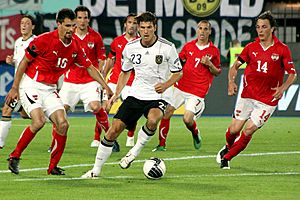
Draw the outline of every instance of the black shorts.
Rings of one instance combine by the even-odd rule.
[[[149,110],[152,108],[159,108],[163,113],[164,114],[166,107],[168,103],[166,101],[162,100],[140,100],[135,98],[131,96],[128,96],[120,106],[114,118],[119,119],[126,124],[126,128],[130,130],[131,129],[133,128],[139,119],[143,114],[147,118]]]

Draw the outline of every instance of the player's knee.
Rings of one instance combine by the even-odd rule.
[[[146,126],[147,126],[149,130],[154,131],[157,129],[158,123],[160,121],[154,118],[148,118],[147,121]]]
[[[96,102],[91,102],[90,105],[91,110],[95,111],[93,112],[98,112],[100,110],[101,106],[101,104],[99,102],[95,103]]]
[[[69,124],[67,120],[65,119],[61,121],[60,121],[57,126],[57,131],[63,135],[66,135],[67,131],[69,127]]]
[[[45,124],[46,122],[45,118],[39,118],[41,119],[36,119],[32,121],[32,125],[33,129],[35,129],[37,131],[41,129]]]
[[[192,118],[188,116],[184,115],[183,118],[183,122],[188,126],[192,126],[193,124],[193,118]]]

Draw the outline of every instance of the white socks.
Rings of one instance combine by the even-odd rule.
[[[138,134],[138,138],[135,145],[134,146],[130,151],[135,157],[138,156],[141,151],[146,144],[150,141],[153,136],[153,135],[150,136],[146,134],[142,127],[139,131]]]
[[[9,130],[10,129],[12,125],[12,121],[0,121],[0,147],[4,147],[7,136],[8,136]]]
[[[104,146],[101,142],[100,144],[97,151],[95,162],[93,169],[92,168],[93,174],[94,172],[96,176],[100,176],[99,175],[101,171],[102,167],[106,161],[110,156],[112,152],[112,148],[114,147],[110,147]]]

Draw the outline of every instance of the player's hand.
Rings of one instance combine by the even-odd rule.
[[[110,110],[113,104],[119,99],[119,95],[113,94],[112,96],[108,101],[106,105],[106,109],[105,107],[106,110]]]
[[[229,81],[228,86],[228,94],[229,96],[233,96],[237,94],[237,90],[238,88],[235,82],[231,81]]]
[[[159,83],[154,86],[155,87],[155,91],[160,94],[164,92],[167,88],[166,84],[164,83]]]
[[[17,88],[12,87],[8,93],[5,99],[5,103],[8,105],[16,100],[20,99],[19,98],[19,93]]]
[[[7,55],[6,58],[6,63],[12,65],[14,61],[13,60],[13,55]]]
[[[209,55],[206,55],[201,58],[201,63],[206,66],[209,66],[213,63],[211,63]]]
[[[270,89],[275,90],[274,94],[273,95],[274,99],[277,100],[282,98],[284,91],[282,87],[274,87],[276,88],[272,88]]]

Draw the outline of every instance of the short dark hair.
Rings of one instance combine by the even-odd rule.
[[[73,20],[77,17],[76,16],[73,10],[72,10],[68,8],[64,8],[60,10],[57,14],[56,18],[56,22],[62,23],[65,20],[63,19],[69,18],[67,19]]]
[[[124,18],[123,23],[123,25],[126,23],[129,17],[135,17],[138,15],[135,13],[130,13]]]
[[[271,27],[275,27],[276,30],[277,25],[276,21],[272,15],[271,11],[265,11],[256,18],[256,24],[259,19],[264,20],[266,19],[269,20]]]
[[[201,22],[200,20],[198,24],[203,23],[208,24],[209,25],[209,29],[211,29],[211,23],[207,20],[201,20]]]
[[[36,24],[35,19],[32,15],[26,14],[22,15],[22,18],[20,19],[26,18],[30,19],[30,20],[33,26],[34,25]]]
[[[77,12],[80,12],[78,11],[83,12],[87,12],[88,13],[88,17],[90,20],[91,16],[91,11],[85,6],[80,5],[80,6],[77,7],[74,11],[76,16],[77,16]]]
[[[139,24],[141,23],[139,22],[153,22],[154,25],[158,24],[157,23],[157,19],[155,15],[155,14],[152,13],[148,11],[145,12],[140,14],[136,17],[138,25]]]

